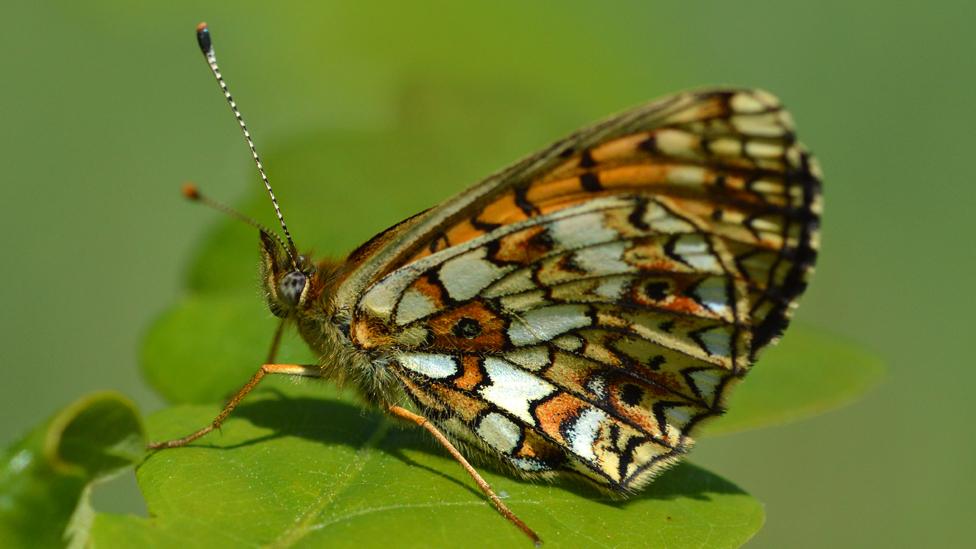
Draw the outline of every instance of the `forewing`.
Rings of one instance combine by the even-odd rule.
[[[391,357],[390,366],[416,404],[450,433],[498,453],[525,473],[572,471],[621,492],[638,487],[689,447],[695,425],[720,412],[726,390],[747,371],[758,351],[781,333],[814,261],[819,207],[819,178],[813,161],[796,141],[789,118],[773,97],[762,92],[717,91],[682,95],[629,112],[580,132],[421,216],[362,262],[379,264],[396,255],[401,263],[362,293],[355,308],[351,335],[356,346]]]

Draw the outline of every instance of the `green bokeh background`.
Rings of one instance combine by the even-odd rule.
[[[639,102],[689,87],[728,84],[765,87],[780,96],[793,112],[804,140],[819,155],[827,176],[823,250],[818,273],[799,313],[800,321],[833,331],[876,351],[891,366],[888,381],[856,405],[798,424],[702,441],[693,459],[752,492],[767,504],[767,523],[752,547],[962,547],[971,518],[976,458],[970,403],[976,373],[968,341],[975,301],[967,288],[976,277],[976,182],[971,171],[976,113],[976,43],[971,34],[976,8],[972,2],[931,2],[910,7],[884,1],[783,2],[553,2],[183,2],[103,2],[8,2],[2,9],[6,26],[0,37],[0,150],[3,157],[2,271],[0,333],[0,446],[84,392],[108,388],[123,390],[149,411],[163,405],[141,379],[136,356],[147,323],[179,296],[193,250],[215,217],[182,201],[176,191],[189,178],[228,202],[243,198],[256,182],[239,138],[195,46],[192,27],[201,19],[210,22],[224,70],[261,146],[268,152],[323,131],[371,132],[389,128],[404,109],[443,137],[444,149],[428,151],[462,187],[580,125]],[[335,202],[321,204],[321,215],[336,218],[336,252],[447,194],[420,181],[403,181],[410,198],[394,202],[372,194],[370,181],[333,181],[318,173],[308,184],[335,187]],[[470,146],[480,146],[477,162],[465,160]]]

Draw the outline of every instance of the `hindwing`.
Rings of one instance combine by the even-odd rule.
[[[748,371],[758,352],[781,334],[816,258],[820,184],[815,162],[796,141],[790,118],[771,95],[759,91],[721,90],[680,95],[628,112],[570,136],[386,234],[352,256],[356,267],[339,291],[359,288],[352,308],[351,339],[360,349],[385,356],[408,397],[433,421],[458,438],[497,454],[524,474],[573,472],[621,493],[638,487],[687,450],[699,422],[720,413],[727,390]]]

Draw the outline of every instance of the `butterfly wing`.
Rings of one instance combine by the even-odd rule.
[[[820,187],[816,165],[795,139],[790,118],[771,95],[759,91],[721,90],[678,95],[628,112],[584,130],[511,167],[418,217],[371,248],[338,292],[361,288],[353,307],[351,339],[362,350],[382,355],[415,404],[440,426],[462,440],[500,455],[524,473],[574,472],[621,493],[637,488],[686,451],[701,420],[719,414],[728,389],[747,372],[759,351],[775,339],[785,327],[816,256]]]

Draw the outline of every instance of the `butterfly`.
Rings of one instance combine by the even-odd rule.
[[[449,199],[378,234],[341,261],[313,261],[297,251],[242,118],[219,72],[207,26],[197,28],[198,42],[241,127],[281,223],[284,239],[259,225],[262,253],[261,273],[269,309],[298,332],[322,360],[315,365],[264,364],[209,426],[180,439],[151,444],[154,449],[183,446],[217,428],[238,404],[268,373],[316,377],[352,384],[368,403],[426,429],[469,473],[498,511],[538,543],[539,537],[506,506],[464,457],[473,454],[489,456],[523,478],[577,477],[621,497],[634,493],[689,451],[701,423],[720,414],[729,391],[747,374],[760,352],[780,338],[806,285],[817,256],[822,176],[815,160],[796,139],[792,119],[771,93],[746,89],[715,89],[680,93],[627,111],[577,131]],[[208,202],[192,187],[187,195]]]

